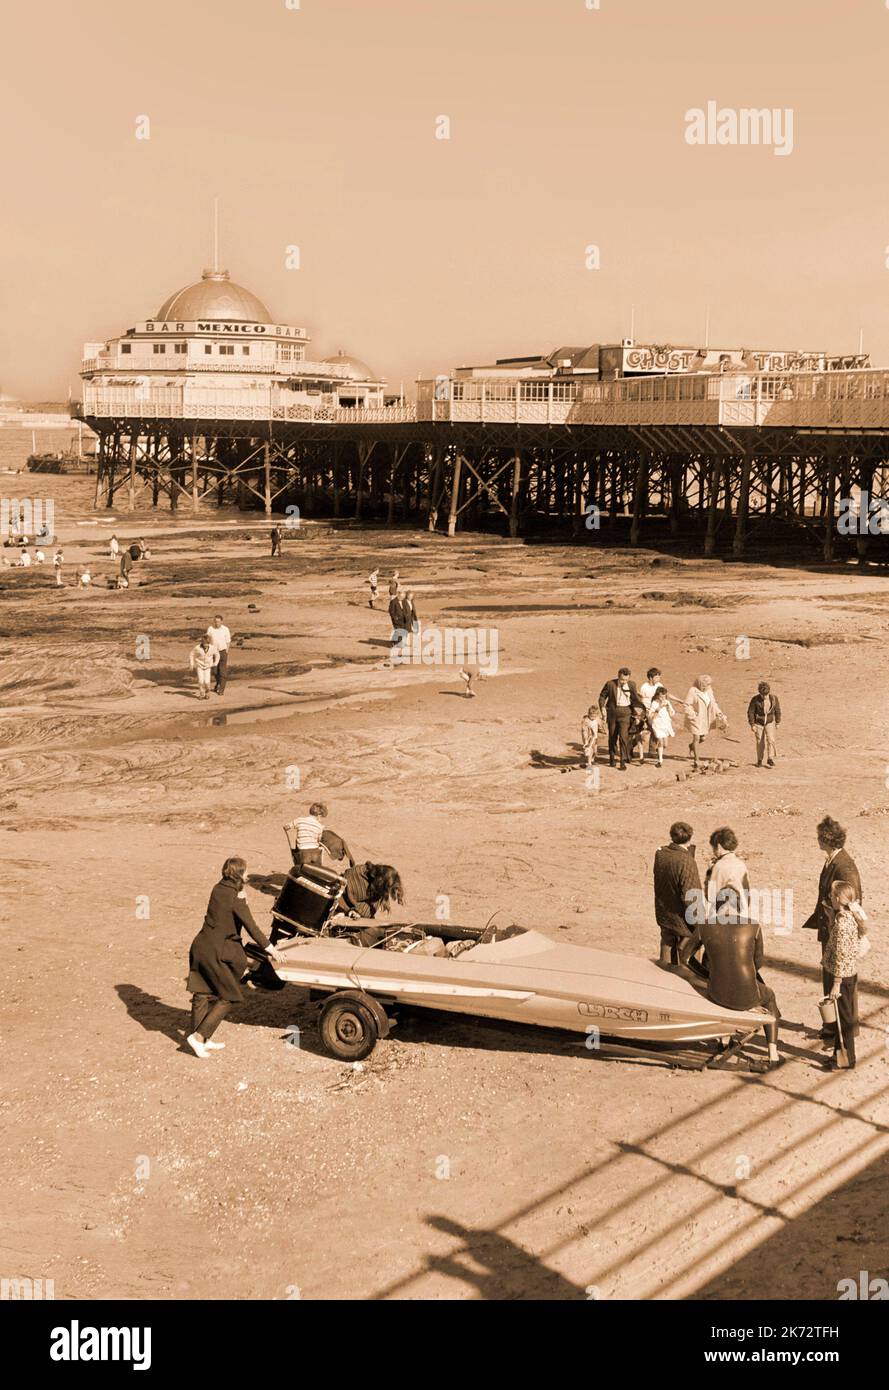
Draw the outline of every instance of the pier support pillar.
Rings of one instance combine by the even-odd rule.
[[[135,470],[137,441],[131,437],[129,445],[129,465],[128,488],[128,510],[132,513],[135,509],[135,492],[136,488],[135,479]]]
[[[707,527],[705,538],[704,555],[710,557],[715,554],[717,529],[719,517],[719,499],[723,473],[723,465],[721,457],[717,456],[712,459],[710,482],[710,490]]]
[[[632,521],[630,531],[630,543],[632,547],[639,544],[642,520],[646,512],[649,461],[647,455],[643,452],[639,458],[635,476]]]
[[[835,519],[834,515],[837,471],[835,458],[832,454],[829,460],[826,493],[826,500],[824,518],[825,528],[823,550],[824,561],[828,563],[832,562],[834,557],[834,537]]]
[[[271,472],[270,455],[270,445],[268,441],[264,441],[263,450],[264,500],[264,511],[266,516],[270,518],[272,512]]]
[[[745,550],[749,500],[751,469],[751,455],[745,451],[742,462],[736,521],[733,542],[733,555],[738,558],[742,557]]]
[[[199,510],[198,468],[197,451],[197,437],[192,434],[191,441],[191,471],[192,475],[191,482],[193,515],[197,515]]]
[[[519,501],[521,482],[521,468],[522,462],[520,450],[516,449],[514,456],[512,478],[509,520],[509,536],[514,539],[518,536],[519,526]]]
[[[461,477],[463,458],[459,448],[455,453],[453,467],[451,492],[448,525],[448,536],[452,538],[455,536],[461,484]]]

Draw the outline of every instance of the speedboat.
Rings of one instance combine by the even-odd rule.
[[[665,1060],[663,1046],[720,1041],[724,1047],[704,1052],[698,1066],[721,1065],[773,1017],[765,1010],[733,1011],[711,1002],[692,982],[645,959],[556,941],[537,931],[511,927],[498,940],[496,933],[439,924],[394,926],[373,946],[357,944],[354,934],[362,923],[351,922],[336,928],[352,935],[304,934],[275,942],[281,958],[274,971],[281,981],[305,986],[326,996],[319,1023],[324,1048],[341,1059],[356,1061],[368,1055],[389,1026],[387,1008],[398,1005],[565,1030],[588,1036],[590,1050],[625,1051],[607,1040],[650,1047],[649,1055]]]

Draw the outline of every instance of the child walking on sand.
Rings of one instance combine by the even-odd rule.
[[[663,757],[667,742],[676,733],[672,722],[675,712],[664,686],[658,685],[652,696],[649,707],[649,723],[654,740],[658,767],[663,767]]]
[[[601,724],[601,715],[598,705],[592,705],[582,719],[581,726],[581,738],[586,767],[590,768],[597,762],[599,732]]]
[[[836,1023],[828,1024],[828,1045],[832,1045],[834,1054],[828,1065],[831,1070],[843,1067],[854,1068],[856,1063],[854,1030],[857,1013],[857,978],[859,958],[862,954],[859,938],[863,912],[856,900],[854,887],[847,881],[837,880],[831,885],[830,898],[832,917],[823,949],[822,964],[826,997],[834,1001],[837,1013]],[[841,1060],[844,1048],[847,1060]]]

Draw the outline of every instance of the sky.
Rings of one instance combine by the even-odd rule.
[[[885,0],[598,0],[459,0],[258,0],[46,1],[6,8],[0,109],[4,198],[0,210],[0,391],[31,400],[78,396],[81,350],[152,316],[165,298],[209,266],[213,197],[220,198],[221,264],[268,305],[275,321],[306,327],[313,359],[341,348],[362,358],[395,387],[464,364],[624,338],[634,323],[636,341],[697,345],[709,316],[711,345],[855,352],[862,337],[874,364],[889,366],[888,6]],[[781,156],[772,145],[688,144],[686,113],[712,101],[720,111],[750,108],[793,112],[793,150]],[[299,269],[286,268],[290,246],[299,246]],[[135,138],[140,119],[148,116],[150,139]]]

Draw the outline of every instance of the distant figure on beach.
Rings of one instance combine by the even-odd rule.
[[[781,720],[781,707],[777,696],[772,694],[770,686],[767,682],[759,682],[758,692],[750,701],[747,712],[748,722],[755,736],[757,767],[762,766],[765,758],[767,767],[771,768],[775,765],[776,753],[776,729]]]
[[[53,557],[53,564],[55,575],[55,583],[57,587],[63,586],[62,572],[62,568],[64,561],[64,556],[61,548],[57,548]]]
[[[581,720],[581,741],[586,767],[590,768],[597,762],[599,731],[602,723],[600,711],[598,705],[591,705]]]
[[[654,893],[656,921],[660,929],[660,952],[658,964],[666,969],[678,966],[685,967],[691,954],[696,921],[702,917],[703,892],[692,841],[693,829],[688,823],[679,821],[670,826],[670,844],[657,849],[654,860]]]
[[[369,595],[368,606],[373,610],[378,594],[379,572],[376,567],[369,576],[366,581],[369,587]]]
[[[222,615],[216,614],[213,622],[207,629],[207,635],[212,645],[218,651],[218,660],[215,670],[215,693],[220,696],[224,693],[227,679],[228,657],[232,639],[230,629],[225,625]]]
[[[699,764],[698,752],[701,745],[715,723],[724,729],[727,724],[726,717],[719,707],[712,685],[712,678],[708,675],[700,675],[690,689],[685,701],[686,725],[691,737],[689,748],[695,769]]]
[[[137,544],[139,554],[136,558],[143,560],[150,556],[150,552],[147,547],[144,538],[140,537]]]
[[[392,632],[390,640],[390,650],[394,651],[400,648],[409,631],[409,616],[405,609],[403,599],[396,593],[391,595],[391,584],[390,587],[390,598],[388,608],[389,615],[392,626]]]
[[[399,572],[395,570],[389,582],[389,586],[388,590],[390,599],[394,598],[399,592],[400,585],[399,578]]]
[[[41,565],[45,563],[45,554],[43,550],[38,548],[35,552],[34,559],[34,564]]]
[[[112,561],[116,561],[118,557],[120,549],[118,540],[115,534],[111,536],[109,544],[109,556]]]
[[[281,533],[280,529],[277,525],[272,528],[270,535],[271,545],[271,557],[275,557],[281,555]]]
[[[668,740],[675,736],[675,730],[672,722],[675,711],[664,686],[658,685],[651,697],[648,708],[648,718],[658,766],[662,768],[664,753]]]
[[[30,567],[32,563],[32,559],[28,550],[23,547],[20,553],[19,559],[16,563],[17,567]]]
[[[205,634],[191,651],[189,659],[190,668],[197,673],[198,699],[209,699],[212,671],[218,663],[219,655],[209,638]]]
[[[475,698],[477,692],[473,688],[473,682],[476,678],[475,673],[469,672],[462,668],[458,672],[459,677],[465,684],[464,693],[464,697],[469,698]]]
[[[87,567],[79,574],[78,583],[81,588],[89,588],[91,584],[91,576],[89,568]]]
[[[420,622],[412,591],[408,591],[404,596],[402,603],[403,614],[406,629],[415,635],[419,634],[420,630]]]
[[[118,587],[129,587],[129,576],[134,563],[130,549],[125,547],[122,552],[120,558],[120,578],[125,582]]]

